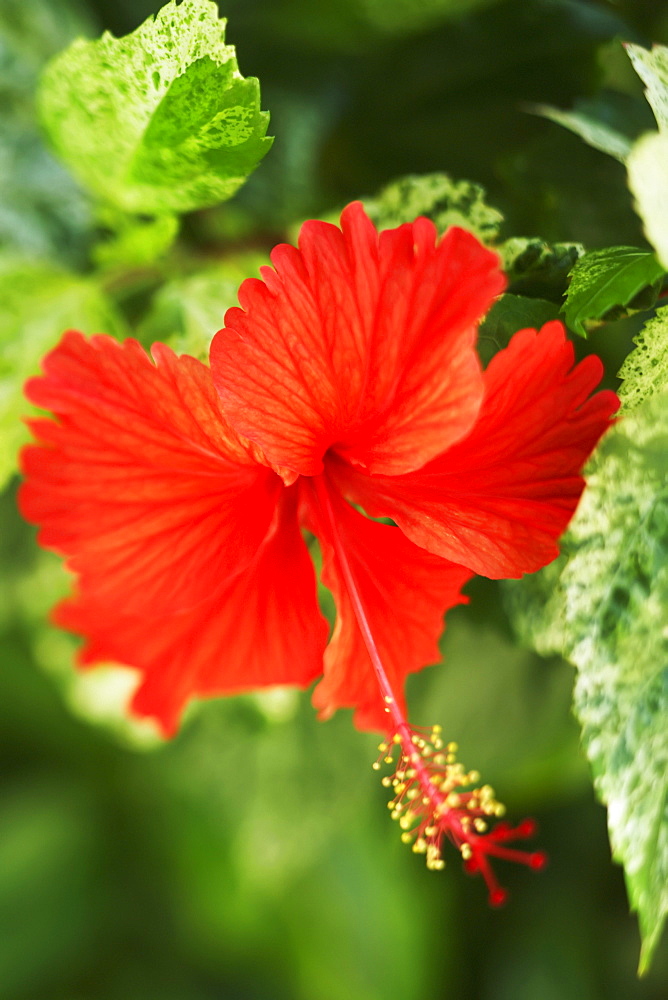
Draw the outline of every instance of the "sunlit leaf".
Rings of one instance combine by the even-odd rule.
[[[247,277],[257,277],[260,266],[269,262],[262,255],[250,253],[237,256],[193,275],[166,283],[153,298],[150,310],[140,326],[139,334],[144,343],[149,344],[157,340],[168,343],[178,353],[186,353],[206,361],[211,340],[217,331],[223,327],[226,309],[238,305],[238,291],[240,283]]]
[[[627,162],[628,183],[635,199],[636,208],[642,220],[647,238],[654,248],[664,268],[668,269],[668,133],[647,133],[633,147]]]
[[[627,357],[619,372],[619,377],[623,379],[619,394],[622,399],[624,412],[628,413],[656,393],[668,388],[668,306],[663,306],[647,323],[635,339],[636,347]]]
[[[163,215],[153,218],[137,218],[112,210],[98,213],[98,223],[106,227],[109,235],[93,248],[93,256],[96,263],[102,266],[118,265],[125,266],[150,264],[167,252],[178,234],[178,217],[171,215]]]
[[[240,75],[233,47],[224,44],[225,21],[218,19],[218,6],[209,0],[184,0],[180,5],[170,2],[131,34],[118,39],[107,32],[97,41],[77,40],[49,64],[43,75],[39,98],[42,120],[56,150],[85,187],[97,197],[131,213],[162,214],[188,211],[217,203],[233,195],[268,150],[272,141],[265,137],[269,116],[260,110],[258,80]]]
[[[634,68],[645,85],[645,94],[655,116],[660,131],[668,130],[668,47],[655,44],[651,50],[646,49],[641,46],[629,43],[625,47]]]
[[[578,261],[572,271],[563,313],[568,326],[581,336],[587,337],[586,324],[595,320],[618,318],[626,308],[649,308],[654,304],[665,269],[651,252],[631,247],[613,247],[603,250],[591,251]]]
[[[500,212],[486,203],[484,190],[481,186],[468,181],[455,181],[444,173],[405,176],[382,189],[376,197],[364,200],[366,211],[379,228],[391,228],[413,220],[418,216],[422,215],[432,219],[441,233],[451,226],[459,226],[473,232],[484,242],[493,243],[498,236],[503,217]]]
[[[94,281],[78,277],[51,265],[25,262],[9,257],[0,259],[0,484],[4,484],[16,468],[17,450],[29,437],[21,418],[29,414],[33,409],[23,397],[23,385],[28,376],[38,371],[41,358],[56,342],[66,328],[76,328],[88,333],[101,332],[122,333],[122,323],[112,305]]]
[[[651,395],[606,436],[589,470],[589,484],[564,543],[562,561],[513,588],[518,621],[525,636],[542,652],[561,652],[578,667],[574,707],[582,727],[583,744],[593,768],[596,790],[608,809],[608,825],[614,857],[624,866],[631,907],[637,910],[643,941],[639,971],[648,970],[668,909],[668,392]]]

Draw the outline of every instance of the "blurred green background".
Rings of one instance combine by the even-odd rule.
[[[413,678],[408,692],[415,723],[441,723],[447,736],[460,742],[462,760],[494,785],[513,817],[536,814],[552,864],[540,875],[512,869],[499,872],[513,899],[503,911],[489,910],[483,886],[462,874],[455,852],[443,876],[428,872],[402,844],[388,817],[383,790],[371,768],[376,740],[353,730],[347,713],[318,724],[306,696],[286,692],[210,703],[191,712],[180,735],[167,746],[118,720],[123,678],[105,671],[80,681],[70,668],[75,641],[46,624],[47,610],[66,585],[57,560],[37,551],[32,532],[15,514],[14,484],[0,499],[1,760],[3,784],[0,812],[0,997],[10,1000],[406,1000],[460,996],[482,1000],[664,1000],[668,975],[666,942],[646,980],[636,981],[638,933],[626,902],[622,872],[610,862],[604,811],[595,801],[570,710],[572,669],[519,648],[509,631],[499,587],[481,580],[470,586],[471,605],[450,615],[442,665]],[[235,200],[186,219],[181,246],[208,260],[233,251],[266,250],[304,217],[322,215],[404,174],[441,170],[483,184],[506,219],[504,234],[582,241],[589,247],[644,242],[620,164],[528,110],[535,102],[571,107],[576,100],[593,100],[609,120],[635,136],[652,122],[619,40],[668,43],[668,5],[660,0],[600,0],[230,0],[221,7],[244,74],[258,76],[277,142],[267,158]],[[86,199],[44,147],[35,120],[32,94],[41,64],[77,34],[127,33],[160,6],[150,0],[0,0],[0,249],[84,266],[93,223]],[[608,325],[592,342],[608,361],[610,381],[629,346],[633,323]],[[141,306],[129,300],[126,318],[131,324]]]

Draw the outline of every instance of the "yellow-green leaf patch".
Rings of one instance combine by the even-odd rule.
[[[225,45],[225,21],[218,18],[218,5],[208,0],[185,0],[179,5],[172,1],[128,36],[117,38],[107,32],[95,41],[78,39],[50,63],[43,74],[39,97],[41,118],[56,150],[84,186],[97,198],[129,213],[160,215],[188,211],[215,204],[232,196],[269,149],[272,140],[265,137],[269,116],[261,111],[258,80],[240,75],[233,46]]]

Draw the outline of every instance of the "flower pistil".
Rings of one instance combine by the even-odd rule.
[[[392,818],[400,822],[403,843],[411,844],[415,853],[425,855],[427,868],[441,871],[446,865],[441,853],[443,840],[448,838],[460,852],[466,872],[482,874],[488,888],[490,905],[502,906],[508,894],[498,883],[490,863],[491,856],[523,864],[537,871],[545,866],[547,858],[543,851],[530,852],[506,847],[507,843],[532,837],[537,829],[534,821],[527,819],[514,828],[504,821],[490,828],[490,823],[505,814],[505,807],[496,798],[493,788],[486,784],[479,786],[480,776],[477,771],[467,771],[456,758],[457,745],[453,742],[443,743],[440,726],[436,725],[430,730],[417,730],[406,723],[379,744],[380,757],[374,762],[374,770],[380,770],[383,764],[395,764],[394,774],[382,777],[382,784],[394,793],[388,804]]]
[[[488,830],[488,821],[502,816],[506,808],[496,800],[494,790],[488,785],[476,786],[481,776],[475,771],[467,771],[456,759],[457,746],[454,742],[444,743],[439,725],[423,731],[411,727],[393,690],[376,643],[363,600],[337,522],[325,479],[319,476],[314,482],[316,497],[325,520],[352,608],[377,681],[385,712],[393,720],[390,735],[379,746],[380,758],[374,762],[374,768],[380,770],[382,763],[395,763],[395,775],[383,777],[383,786],[393,789],[394,794],[388,805],[403,831],[402,841],[413,844],[413,851],[426,855],[427,868],[441,871],[445,866],[441,850],[443,838],[449,839],[459,851],[464,861],[465,870],[471,874],[481,873],[487,885],[490,905],[500,907],[506,900],[507,894],[497,881],[489,860],[490,856],[524,864],[535,870],[543,869],[547,859],[543,852],[528,852],[502,846],[507,843],[531,837],[535,831],[535,822],[527,819],[514,828],[503,822]]]

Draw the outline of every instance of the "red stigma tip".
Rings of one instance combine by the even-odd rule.
[[[477,786],[479,773],[467,770],[455,760],[456,743],[444,743],[439,726],[429,730],[414,730],[403,722],[378,745],[380,756],[373,765],[378,771],[383,763],[395,763],[394,775],[383,777],[383,785],[393,790],[389,805],[392,817],[400,823],[403,843],[411,844],[414,852],[425,856],[427,868],[440,871],[446,863],[441,854],[443,843],[450,841],[459,852],[466,872],[481,875],[487,885],[490,906],[499,907],[505,904],[508,893],[497,883],[491,862],[497,859],[519,863],[538,871],[548,862],[545,853],[524,851],[506,845],[533,836],[538,826],[533,819],[525,819],[515,827],[504,821],[494,824],[494,820],[503,810],[489,785]]]
[[[501,821],[495,825],[493,832],[494,839],[502,840],[505,839],[509,836],[514,836],[516,832],[507,821]]]

